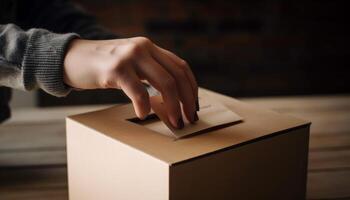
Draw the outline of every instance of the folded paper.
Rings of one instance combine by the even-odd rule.
[[[199,117],[198,121],[192,124],[186,118],[183,113],[183,118],[186,126],[182,129],[177,129],[173,128],[173,127],[168,119],[167,115],[161,96],[152,96],[151,101],[152,109],[157,116],[158,116],[160,120],[152,120],[148,123],[143,123],[142,125],[147,128],[159,133],[169,136],[177,138],[181,138],[187,136],[204,132],[218,128],[231,125],[236,123],[242,121],[242,117],[232,111],[221,104],[213,101],[209,99],[199,98],[200,105],[200,109],[197,113]]]

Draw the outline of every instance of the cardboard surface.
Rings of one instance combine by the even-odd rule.
[[[69,200],[94,200],[98,199],[111,200],[119,199],[128,200],[217,200],[238,199],[242,200],[259,199],[284,199],[288,200],[305,199],[307,167],[309,127],[309,122],[251,106],[231,98],[201,89],[199,98],[213,102],[220,102],[233,111],[244,118],[244,122],[196,135],[175,140],[171,137],[159,133],[146,127],[145,124],[137,124],[127,120],[135,117],[132,105],[116,106],[103,110],[72,116],[67,119],[67,149],[69,192]]]
[[[263,199],[270,200],[300,200],[305,199],[306,193],[307,160],[308,150],[308,137],[309,127],[305,127],[292,130],[286,133],[253,142],[237,148],[232,148],[212,154],[170,166],[170,200],[176,200],[259,200]]]
[[[67,120],[67,126],[69,129],[67,132],[67,151],[69,186],[69,200],[132,200],[164,200],[168,198],[169,194],[168,186],[169,180],[168,172],[169,170],[169,165],[120,142],[116,141],[111,138],[99,133],[94,130],[70,120]]]
[[[170,165],[210,153],[218,150],[236,145],[274,133],[291,128],[308,125],[309,122],[252,106],[223,95],[201,89],[200,92],[200,98],[207,98],[222,103],[228,108],[242,117],[244,121],[235,125],[215,130],[208,133],[198,135],[178,140],[160,134],[135,123],[125,120],[137,117],[134,113],[132,105],[115,106],[104,110],[77,115],[69,117],[71,119],[89,127],[107,136],[169,164]]]

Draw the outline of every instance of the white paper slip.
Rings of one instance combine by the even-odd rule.
[[[178,139],[183,137],[206,132],[214,129],[227,126],[232,125],[243,120],[240,116],[229,109],[223,105],[219,103],[208,100],[210,99],[199,98],[200,110],[198,112],[199,120],[193,124],[189,123],[183,113],[183,118],[186,126],[182,129],[177,129],[173,128],[167,117],[165,109],[162,100],[161,96],[151,96],[151,102],[152,108],[154,112],[161,120],[153,120],[148,123],[143,123],[143,126],[147,128],[165,135],[173,137]]]

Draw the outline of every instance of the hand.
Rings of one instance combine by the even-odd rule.
[[[114,88],[123,90],[127,96],[131,99],[137,116],[142,119],[146,117],[150,111],[150,104],[149,95],[141,81],[146,81],[149,83],[161,93],[166,109],[169,121],[176,128],[182,128],[184,125],[181,112],[181,102],[186,118],[192,123],[198,120],[197,112],[198,102],[198,87],[194,76],[190,68],[186,62],[171,52],[161,48],[153,43],[149,39],[142,37],[136,37],[135,38],[108,40],[88,40],[76,39],[71,42],[67,51],[64,62],[64,82],[71,87],[79,89]]]

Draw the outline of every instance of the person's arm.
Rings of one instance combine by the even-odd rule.
[[[67,0],[42,0],[28,1],[24,0],[22,1],[18,1],[17,10],[16,24],[24,29],[28,29],[33,27],[46,29],[53,32],[58,33],[62,33],[73,32],[79,34],[82,38],[87,39],[113,39],[117,38],[117,36],[97,23],[94,17],[85,12],[82,8],[79,7],[75,4]]]
[[[65,34],[56,34],[43,29],[31,29],[25,32],[14,24],[0,25],[0,85],[15,88],[29,90],[38,87],[55,96],[64,96],[71,90],[66,84],[72,87],[81,89],[110,88],[122,89],[133,102],[137,116],[144,118],[150,110],[149,97],[141,81],[146,80],[161,92],[168,115],[169,120],[175,128],[183,128],[183,123],[180,102],[182,103],[186,117],[190,122],[198,121],[198,117],[196,113],[196,100],[198,96],[198,86],[190,69],[186,62],[172,53],[156,45],[148,39],[143,37],[109,40],[80,40],[77,35],[71,33]]]
[[[51,94],[57,96],[64,96],[68,94],[71,89],[63,82],[63,64],[67,46],[71,40],[78,37],[77,35],[72,33],[64,34],[56,34],[43,29],[32,29],[25,31],[13,24],[9,24],[5,25],[0,25],[0,85],[25,90],[31,90],[38,87]]]
[[[109,40],[89,40],[75,39],[70,45],[67,52],[64,63],[64,79],[65,83],[75,88],[85,89],[104,88],[113,88],[123,90],[127,96],[131,99],[138,117],[142,118],[146,117],[149,112],[151,107],[148,93],[142,83],[144,79],[160,92],[163,98],[169,121],[176,128],[182,128],[184,125],[182,117],[181,102],[186,118],[192,123],[198,120],[196,112],[196,101],[198,98],[198,86],[190,68],[186,62],[171,52],[164,49],[158,46],[148,39],[143,37]]]
[[[156,45],[147,38],[138,37],[136,38],[131,38],[111,40],[100,40],[102,41],[75,39],[71,41],[64,41],[64,48],[69,43],[67,50],[66,56],[61,58],[59,71],[56,71],[57,75],[44,76],[47,78],[53,77],[63,79],[62,86],[66,84],[74,88],[84,89],[101,88],[113,88],[122,89],[132,101],[136,113],[140,118],[144,118],[150,110],[150,104],[148,94],[143,86],[141,81],[146,80],[154,87],[159,90],[163,98],[169,120],[175,128],[183,128],[183,123],[181,107],[181,102],[187,119],[191,122],[197,121],[198,117],[196,113],[196,99],[198,104],[198,86],[190,68],[186,62],[172,53]],[[75,11],[70,12],[70,7],[62,1],[57,0],[51,5],[38,5],[32,9],[37,11],[31,14],[39,14],[40,17],[35,17],[26,21],[22,20],[24,28],[28,24],[48,29],[57,32],[75,32],[80,34],[83,38],[96,39],[103,31],[93,22],[88,17],[86,20],[86,25],[79,26],[85,19],[82,15]],[[39,87],[43,88],[46,91],[57,96],[51,89],[53,87],[42,87],[42,81],[36,81],[39,79],[34,79]],[[43,57],[50,59],[52,52],[39,52],[44,54]],[[46,68],[51,68],[50,63],[44,68],[40,61],[39,65],[31,69],[38,67],[42,70]],[[38,76],[38,70],[32,70],[34,77]],[[41,0],[43,4],[50,4],[50,1],[45,2]],[[26,85],[26,78],[24,75],[24,85]],[[41,8],[45,14],[41,13]],[[65,56],[65,51],[61,55]],[[92,26],[87,25],[91,22]],[[58,9],[66,10],[64,12]]]
[[[96,23],[95,19],[68,1],[62,0],[45,1],[45,0],[25,1],[17,1],[16,8],[17,12],[15,20],[16,24],[0,24],[0,86],[7,86],[13,88],[28,90],[38,87],[55,96],[64,96],[68,94],[71,89],[63,81],[63,63],[65,51],[68,44],[73,38],[77,38],[78,34],[85,39],[105,39],[116,38],[116,35],[105,29]]]

